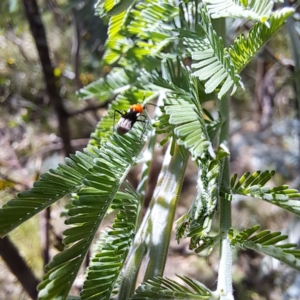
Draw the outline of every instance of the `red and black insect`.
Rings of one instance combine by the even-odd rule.
[[[130,131],[136,122],[148,123],[147,122],[147,118],[145,115],[141,115],[144,110],[144,106],[141,104],[133,104],[135,105],[131,105],[127,112],[122,112],[118,110],[115,110],[114,117],[114,121],[115,119],[115,114],[116,112],[120,114],[122,116],[121,117],[118,122],[116,128],[118,134],[125,134]],[[139,118],[143,118],[144,119],[139,119]],[[145,130],[145,125],[144,128]]]

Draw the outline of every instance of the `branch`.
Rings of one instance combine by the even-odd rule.
[[[34,275],[28,266],[20,255],[17,249],[9,239],[8,237],[3,237],[5,238],[0,239],[0,254],[7,265],[12,272],[17,278],[20,282],[28,294],[32,299],[37,299],[37,286],[39,282]]]
[[[50,59],[45,30],[44,27],[36,0],[23,0],[26,16],[28,20],[33,37],[37,48],[43,71],[46,85],[46,89],[50,100],[50,102],[54,109],[58,118],[60,135],[63,141],[65,154],[67,155],[72,152],[72,149],[70,141],[70,131],[68,123],[68,114],[65,109],[63,104],[63,100],[60,95],[56,79],[53,72],[53,67]]]

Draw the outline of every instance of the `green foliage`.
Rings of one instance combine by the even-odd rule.
[[[250,30],[247,38],[242,34],[236,38],[234,43],[228,50],[230,54],[231,60],[235,67],[236,72],[241,72],[242,70],[258,52],[269,39],[280,29],[287,18],[293,14],[293,9],[289,8],[283,8],[283,9],[276,11],[271,15],[266,24],[258,23]]]
[[[151,100],[156,95],[152,93],[154,92],[143,90],[127,90],[122,95],[118,95],[117,99],[113,101],[107,115],[103,117],[101,121],[97,125],[96,130],[91,134],[91,138],[89,142],[90,145],[98,147],[107,141],[113,133],[115,129],[116,123],[120,117],[120,115],[115,113],[116,109],[122,112],[127,111],[132,104],[141,103],[143,97],[147,101]],[[125,91],[127,88],[125,85]]]
[[[63,197],[77,191],[82,187],[83,177],[90,173],[90,169],[93,165],[93,161],[97,156],[95,152],[91,150],[84,150],[83,154],[79,152],[75,155],[70,155],[71,158],[66,158],[67,165],[61,165],[55,170],[50,170],[49,173],[42,175],[40,180],[36,182],[31,190],[19,193],[16,199],[11,200],[4,205],[0,210],[1,221],[0,226],[0,236],[3,236],[39,212]]]
[[[36,183],[34,188],[29,191],[21,193],[16,200],[9,201],[0,211],[3,216],[1,220],[1,233],[5,234],[45,207],[65,195],[80,189],[78,195],[73,202],[73,206],[68,213],[69,217],[65,223],[73,226],[64,232],[64,243],[67,247],[63,252],[55,256],[53,260],[47,267],[47,272],[43,281],[39,286],[39,299],[52,299],[59,296],[66,296],[75,278],[84,256],[89,248],[100,223],[116,193],[135,160],[143,144],[142,140],[136,144],[140,137],[142,126],[137,126],[138,132],[133,131],[125,136],[114,135],[100,151],[95,148],[90,148],[83,153],[72,155],[72,160],[67,158],[68,166],[61,165],[57,170],[52,170],[50,174],[43,175],[41,180]],[[10,213],[12,209],[16,211],[14,215]]]
[[[287,264],[296,270],[300,271],[300,250],[296,248],[298,244],[281,244],[282,241],[289,237],[278,232],[271,233],[268,229],[254,235],[252,234],[260,228],[259,224],[241,232],[231,239],[231,245],[243,249],[251,249],[262,253],[277,259]],[[232,235],[232,230],[230,234]]]
[[[109,24],[107,45],[104,61],[108,64],[112,64],[117,62],[121,65],[126,67],[138,64],[144,67],[153,69],[155,66],[159,65],[159,61],[154,61],[152,57],[162,52],[164,48],[168,45],[173,38],[172,33],[172,26],[168,25],[178,14],[178,8],[167,1],[164,1],[155,3],[151,2],[139,3],[130,11],[125,11],[110,18]]]
[[[224,162],[224,158],[229,154],[222,149],[219,149],[217,153],[217,159],[210,159],[204,156],[203,158],[198,160],[199,169],[197,185],[197,193],[194,201],[188,213],[184,215],[177,221],[176,236],[177,241],[183,237],[191,237],[189,248],[191,249],[195,249],[195,252],[199,252],[206,248],[213,246],[216,239],[209,236],[208,235],[211,229],[212,219],[217,207],[219,192],[222,171]],[[199,242],[203,242],[201,246]]]
[[[170,279],[160,277],[156,277],[143,283],[137,290],[135,295],[134,295],[129,299],[159,299],[176,299],[211,299],[212,295],[211,291],[202,284],[185,276],[181,276],[177,275],[187,285],[182,285],[175,281]]]
[[[300,212],[297,203],[290,199],[300,198],[300,193],[295,189],[291,189],[286,185],[278,186],[272,188],[264,185],[275,175],[274,171],[258,171],[250,175],[250,172],[245,173],[238,181],[237,178],[237,174],[233,175],[231,179],[231,188],[230,193],[221,192],[221,196],[229,200],[232,200],[233,195],[240,195],[249,196],[264,200],[268,202],[276,205],[286,209],[292,212],[298,216]]]
[[[66,223],[71,227],[64,231],[64,243],[66,248],[53,259],[47,267],[47,272],[39,286],[39,299],[66,299],[84,258],[109,207],[118,212],[111,229],[102,235],[88,271],[80,299],[108,299],[115,296],[120,284],[119,299],[171,298],[207,299],[224,296],[225,288],[212,292],[203,285],[185,276],[179,276],[186,285],[162,278],[175,211],[189,155],[198,166],[197,191],[189,211],[177,221],[176,239],[191,237],[190,249],[200,252],[205,249],[211,250],[215,244],[230,240],[232,247],[247,248],[267,254],[280,260],[299,270],[299,251],[291,244],[277,244],[287,237],[267,231],[252,235],[258,230],[257,226],[245,230],[233,237],[233,231],[221,224],[218,234],[212,234],[211,227],[215,212],[220,209],[220,215],[224,214],[222,203],[233,200],[234,195],[249,196],[266,201],[300,215],[300,207],[295,198],[300,198],[300,193],[284,185],[272,188],[264,185],[275,175],[273,171],[246,173],[239,180],[235,174],[228,186],[225,172],[229,154],[225,144],[220,144],[220,132],[223,128],[223,111],[219,111],[216,118],[202,106],[211,100],[218,102],[231,88],[233,94],[239,86],[243,86],[239,74],[259,50],[281,27],[293,10],[284,9],[271,13],[273,2],[261,1],[204,1],[207,5],[192,0],[178,5],[167,0],[139,2],[106,0],[97,2],[96,13],[110,17],[104,62],[115,66],[106,78],[97,80],[80,90],[78,94],[82,99],[95,98],[101,102],[112,101],[108,113],[99,123],[91,138],[88,148],[66,160],[67,165],[62,165],[41,177],[31,190],[23,192],[3,206],[0,212],[0,234],[4,235],[40,211],[64,196],[75,193]],[[155,141],[155,134],[167,134],[161,141],[162,145],[170,141],[162,169],[149,210],[140,227],[141,195],[130,189],[119,192],[129,171],[141,159],[145,138],[151,133],[151,144],[146,151],[147,155],[139,191],[144,191]],[[126,135],[118,135],[113,128],[120,116],[115,111],[127,111],[131,104],[146,103],[159,97],[159,105],[162,113],[154,124],[156,131],[150,125],[137,123]],[[211,17],[244,17],[257,22],[249,32],[248,39],[241,34],[229,48],[224,47],[224,42],[214,29]],[[134,294],[137,275],[144,256],[147,262],[144,281]],[[231,249],[222,247],[220,262],[231,272]],[[226,288],[227,297],[232,292],[231,281],[229,277]]]
[[[234,87],[232,93],[234,93],[238,85],[241,85],[240,76],[238,76],[227,52],[225,52],[224,45],[222,39],[218,37],[207,14],[206,10],[201,10],[203,29],[205,33],[205,37],[201,39],[185,40],[185,45],[190,48],[193,48],[192,54],[192,58],[194,62],[191,67],[195,70],[192,74],[202,80],[207,80],[205,84],[205,93],[210,93],[216,90],[221,85],[218,95],[221,99],[231,87]]]
[[[121,14],[131,6],[135,1],[131,0],[120,1],[108,0],[99,0],[95,6],[95,8],[96,14],[97,14],[102,17],[106,15],[111,16],[115,16]]]
[[[66,297],[69,289],[70,289],[85,255],[89,248],[99,226],[107,210],[119,188],[133,164],[138,153],[143,145],[143,141],[136,145],[137,136],[141,133],[141,125],[138,132],[131,131],[127,136],[114,135],[106,145],[99,150],[93,148],[97,154],[97,158],[93,161],[93,174],[86,175],[83,181],[84,186],[78,194],[78,198],[73,201],[74,208],[71,208],[68,213],[69,217],[65,223],[73,227],[64,231],[64,243],[67,247],[65,251],[55,256],[53,260],[47,267],[47,272],[39,286],[39,299],[52,299],[58,297]]]
[[[114,68],[105,78],[101,78],[98,80],[93,82],[78,91],[77,95],[83,99],[95,98],[100,101],[104,101],[108,100],[119,93],[119,89],[124,91],[130,88],[132,84],[137,80],[137,74],[131,70],[127,69],[118,68]]]
[[[117,193],[115,198],[112,203],[111,208],[119,212],[118,213],[110,230],[104,234],[103,240],[98,243],[94,256],[88,269],[86,278],[81,295],[81,299],[92,299],[96,294],[97,299],[108,299],[113,291],[116,290],[115,285],[122,269],[130,246],[136,230],[136,221],[140,208],[140,200],[138,195],[131,189],[127,189],[125,193]]]
[[[222,1],[216,0],[204,0],[203,2],[207,4],[207,9],[212,18],[229,17],[235,17],[233,18],[242,17],[251,20],[259,21],[263,23],[269,19],[274,4],[273,1],[266,0],[258,1],[242,1],[226,0]]]
[[[210,114],[206,119],[205,114],[200,104],[209,98],[209,94],[205,96],[203,85],[197,83],[191,75],[191,71],[180,64],[180,62],[174,63],[168,60],[165,73],[169,74],[169,78],[164,79],[156,75],[153,76],[153,83],[159,86],[167,89],[167,96],[164,101],[164,106],[163,110],[165,114],[161,116],[157,125],[159,133],[168,133],[169,137],[173,132],[177,138],[177,143],[188,149],[194,159],[203,155],[208,150],[212,153],[211,137],[215,136],[221,123],[220,120],[214,120]],[[163,143],[167,141],[165,139]]]

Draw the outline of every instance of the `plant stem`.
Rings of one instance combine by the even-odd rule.
[[[178,145],[175,146],[175,150],[173,156],[170,156],[171,142],[165,157],[161,172],[159,176],[156,189],[155,189],[151,203],[150,212],[146,227],[146,235],[148,251],[147,255],[149,259],[144,279],[145,280],[151,279],[155,276],[162,276],[164,271],[172,229],[176,209],[181,189],[189,155],[187,150],[183,149],[180,150]],[[184,152],[184,158],[182,155]]]
[[[175,146],[174,156],[170,154],[171,144],[166,152],[163,164],[153,196],[150,206],[135,238],[135,242],[128,256],[128,262],[126,265],[119,291],[119,300],[126,299],[132,294],[135,287],[135,282],[143,257],[146,256],[146,263],[147,263],[144,281],[151,279],[156,276],[162,276],[164,271],[176,208],[182,185],[185,171],[188,159],[188,151],[184,149],[179,150],[179,146]],[[183,157],[181,153],[185,153]]]
[[[233,299],[232,290],[233,292],[232,283],[232,251],[230,245],[230,241],[228,237],[228,231],[231,226],[231,202],[219,197],[220,225],[220,231],[222,238],[220,246],[220,260],[217,292],[221,295],[222,299]],[[220,145],[229,146],[229,106],[230,104],[229,95],[227,95],[221,100],[217,100],[218,108],[224,122],[222,125],[220,132],[219,141]],[[213,25],[218,35],[222,37],[225,47],[226,41],[226,26],[225,19],[221,19],[213,20]],[[230,177],[229,164],[229,159],[227,156],[225,159],[221,184],[223,189],[228,190],[229,188]]]
[[[223,122],[220,132],[219,141],[220,145],[222,144],[228,147],[229,143],[229,109],[230,103],[229,96],[227,95],[221,100],[217,100],[218,109],[222,116]],[[226,233],[231,226],[231,204],[228,200],[220,199],[220,228],[221,232]],[[214,30],[215,29],[219,36],[221,36],[225,45],[226,39],[226,26],[225,19],[218,19],[213,21]],[[222,186],[224,189],[228,189],[230,180],[229,161],[226,157],[224,164],[222,180]]]
[[[122,280],[120,285],[118,299],[121,300],[125,300],[129,298],[134,292],[136,283],[136,281],[141,264],[144,257],[146,253],[146,245],[143,241],[142,243],[136,243],[131,250],[128,256],[129,258],[126,264],[126,268],[124,274],[123,272]]]
[[[25,13],[29,23],[32,35],[34,39],[41,63],[45,81],[46,88],[49,98],[51,104],[56,113],[59,125],[58,129],[63,142],[65,154],[67,156],[73,152],[71,144],[71,135],[70,128],[68,122],[68,114],[66,110],[61,96],[59,90],[57,79],[54,75],[54,68],[51,61],[50,56],[49,50],[46,37],[45,29],[42,20],[37,0],[23,0],[24,7]]]

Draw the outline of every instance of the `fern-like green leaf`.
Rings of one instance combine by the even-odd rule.
[[[141,63],[142,66],[148,69],[153,69],[159,66],[160,61],[154,61],[157,55],[164,55],[162,51],[174,39],[174,35],[172,31],[175,27],[174,20],[179,14],[179,10],[176,4],[165,0],[163,1],[147,1],[139,3],[132,8],[110,18],[108,33],[108,39],[106,43],[106,50],[103,59],[107,64],[112,64],[118,61],[120,65],[127,67]],[[98,11],[100,15],[103,11],[103,6],[100,5]],[[106,0],[109,2],[114,2],[111,0]]]
[[[92,150],[85,149],[83,153],[77,152],[76,155],[70,155],[71,158],[66,158],[67,165],[60,165],[57,169],[48,171],[49,173],[41,175],[41,179],[35,183],[33,187],[30,190],[19,193],[16,198],[7,202],[0,210],[0,236],[4,236],[12,230],[36,214],[63,197],[79,190],[83,186],[82,182],[84,177],[91,172],[90,169],[93,165],[93,161],[98,155]]]
[[[202,2],[206,3],[207,8],[208,12],[212,18],[229,17],[237,18],[240,17],[261,22],[265,22],[269,17],[272,11],[273,5],[274,5],[273,1],[267,0],[251,0],[246,2],[248,2],[246,6],[244,5],[243,1],[227,0],[205,0]]]
[[[93,173],[86,175],[83,181],[84,186],[78,194],[78,198],[73,201],[74,207],[69,210],[69,217],[65,223],[73,226],[64,232],[65,237],[64,242],[67,247],[64,251],[55,256],[51,263],[47,267],[47,272],[39,286],[39,299],[53,299],[66,297],[71,286],[101,222],[108,208],[116,193],[136,159],[143,146],[144,142],[139,139],[143,128],[141,124],[137,124],[130,132],[123,136],[115,134],[100,150],[92,148],[98,156],[93,163]],[[109,173],[108,170],[114,170]],[[148,131],[149,127],[145,129]]]
[[[191,49],[193,62],[192,67],[194,70],[193,75],[205,82],[205,92],[210,93],[219,88],[218,94],[218,98],[222,98],[229,89],[233,87],[232,93],[234,93],[238,85],[242,85],[240,77],[236,72],[234,66],[228,53],[224,51],[224,45],[222,39],[218,37],[212,26],[212,23],[205,10],[201,10],[202,22],[202,26],[206,36],[205,38],[194,39],[193,36],[184,38],[184,44]]]
[[[144,98],[149,96],[149,92],[145,91],[139,91],[135,88],[131,88],[136,85],[137,81],[136,73],[131,70],[133,69],[115,68],[104,78],[102,78],[90,84],[79,90],[78,94],[81,98],[86,99],[94,98],[101,101],[106,101],[113,100],[115,96],[117,99],[112,102],[108,115],[105,115],[97,125],[96,130],[91,135],[91,139],[89,144],[99,148],[102,143],[107,141],[110,136],[113,132],[114,118],[114,110],[118,109],[120,111],[127,110],[132,104],[141,103]],[[117,118],[118,121],[119,114]]]
[[[217,237],[213,238],[208,236],[211,228],[212,218],[216,209],[218,199],[220,183],[224,159],[229,154],[220,148],[218,151],[218,159],[211,160],[208,156],[198,160],[199,167],[199,171],[197,185],[197,194],[189,212],[176,221],[176,238],[178,242],[181,237],[191,237],[190,245],[190,249],[196,249],[196,252],[199,252],[206,248],[211,247],[217,241]]]
[[[205,121],[204,113],[200,104],[201,98],[201,86],[197,85],[189,70],[181,64],[178,58],[176,63],[168,61],[164,72],[166,79],[162,78],[157,75],[153,75],[152,78],[153,83],[161,87],[169,89],[167,96],[164,100],[164,109],[165,115],[159,118],[158,133],[165,132],[169,134],[173,132],[178,137],[177,144],[182,145],[191,152],[193,159],[200,157],[208,150],[213,157],[214,155],[207,127],[211,126],[209,129],[212,134],[213,121],[208,118]]]
[[[135,295],[133,295],[130,299],[185,299],[211,299],[212,295],[211,291],[201,283],[195,280],[189,278],[185,276],[180,276],[176,275],[185,282],[186,285],[182,285],[175,281],[167,278],[156,277],[143,283],[136,291]]]
[[[201,120],[203,120],[203,115],[201,115],[195,111],[195,107],[193,104],[176,97],[172,98],[172,100],[170,96],[171,102],[165,101],[165,108],[166,115],[169,115],[169,124],[174,125],[174,133],[178,138],[177,143],[180,145],[184,145],[185,148],[190,150],[191,154],[194,159],[202,155],[208,148],[212,146],[205,128],[205,125],[201,124]]]
[[[112,102],[109,110],[107,115],[105,115],[97,125],[96,129],[91,135],[91,139],[88,144],[97,147],[99,147],[108,140],[113,133],[115,129],[113,128],[116,124],[120,117],[120,115],[115,113],[115,110],[120,110],[118,111],[124,112],[128,110],[131,105],[138,103],[142,103],[144,99],[145,103],[151,100],[156,96],[152,91],[132,89],[125,90],[124,94],[119,94],[117,98]]]
[[[80,89],[77,94],[77,95],[83,99],[89,99],[94,98],[100,101],[105,101],[110,99],[114,96],[119,94],[120,92],[124,92],[130,88],[132,83],[136,82],[137,76],[132,70],[121,68],[113,68],[110,72],[105,78],[101,78]]]
[[[250,175],[250,172],[245,173],[237,182],[237,176],[236,174],[232,177],[231,182],[231,190],[230,194],[226,193],[221,193],[221,195],[228,199],[232,199],[232,195],[236,194],[253,197],[264,200],[281,207],[286,209],[298,215],[299,215],[299,209],[298,203],[290,199],[300,198],[300,194],[296,189],[291,189],[286,185],[279,186],[272,188],[264,185],[274,176],[275,172],[273,171],[266,171],[262,172],[258,171]]]
[[[259,225],[256,225],[241,232],[231,239],[231,245],[239,247],[242,249],[250,249],[266,254],[279,260],[287,264],[296,270],[300,271],[300,250],[295,248],[298,245],[294,244],[282,244],[281,242],[287,238],[287,236],[283,235],[279,232],[275,232],[271,233],[270,231],[266,230],[256,234],[257,235],[252,234],[259,229]]]
[[[260,229],[260,225],[255,225],[251,227],[244,230],[240,232],[234,237],[234,233],[232,228],[230,228],[228,232],[228,236],[230,236],[231,242],[234,246],[235,241],[242,241],[247,239],[255,232]]]
[[[128,18],[130,11],[130,9],[124,10],[118,14],[111,14],[111,17],[109,21],[108,32],[108,37],[105,44],[106,50],[103,57],[103,60],[106,64],[111,65],[115,63],[119,60],[122,54],[127,52],[130,48],[130,41],[126,37],[121,34],[121,32]],[[100,5],[98,10],[97,4],[95,10],[100,16],[102,13],[102,6]],[[125,5],[129,4],[129,6],[125,8],[127,9],[130,5],[130,2],[135,2],[131,0],[126,0],[122,3],[125,3]],[[124,7],[120,6],[116,6],[116,12],[119,8],[123,9]],[[106,0],[109,2],[114,2],[111,0]]]
[[[127,190],[128,194],[122,193],[118,193],[111,206],[115,210],[119,211],[111,229],[105,234],[106,238],[99,244],[88,270],[86,279],[81,294],[81,299],[93,299],[102,300],[109,299],[112,295],[113,290],[123,265],[130,246],[136,231],[136,222],[137,214],[139,211],[139,196],[132,190]]]
[[[142,60],[146,57],[154,57],[159,54],[163,56],[162,50],[169,45],[172,40],[174,40],[174,35],[172,31],[174,27],[173,23],[175,18],[179,15],[179,9],[175,2],[163,0],[164,1],[147,1],[138,3],[131,12],[130,21],[126,29],[128,34],[134,36],[135,44],[133,51],[135,56]],[[144,67],[145,63],[143,63]]]
[[[106,44],[111,43],[118,43],[118,40],[123,38],[121,34],[120,35],[121,30],[127,19],[128,14],[130,14],[126,11],[123,11],[123,12],[117,15],[111,17],[109,22],[108,35],[108,39]]]
[[[127,10],[135,1],[136,0],[100,0],[96,3],[95,8],[95,13],[101,17],[108,16],[116,16]]]
[[[237,73],[240,73],[242,70],[250,61],[265,44],[282,26],[286,19],[294,13],[294,9],[286,7],[276,11],[272,14],[268,20],[269,27],[262,23],[258,23],[250,30],[247,38],[242,34],[238,37],[236,39],[234,43],[228,50],[232,62]]]
[[[282,208],[295,214],[298,216],[300,216],[300,201],[298,200],[288,200],[286,201],[271,201],[271,203]]]
[[[140,3],[136,6],[132,13],[133,15],[133,19],[128,26],[129,33],[133,34],[142,39],[151,39],[155,43],[160,42],[168,38],[172,37],[171,32],[172,28],[169,24],[179,13],[178,7],[166,1],[160,1],[156,3],[152,1],[145,1],[147,2]]]

